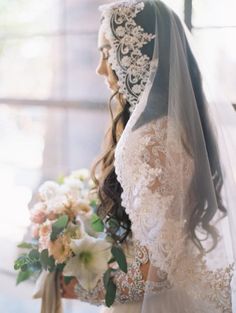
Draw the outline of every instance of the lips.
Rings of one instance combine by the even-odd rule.
[[[106,84],[108,88],[112,89],[112,84],[107,80],[106,79]]]

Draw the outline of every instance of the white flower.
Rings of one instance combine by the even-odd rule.
[[[41,200],[43,200],[45,205],[46,205],[48,215],[51,212],[57,213],[59,214],[64,212],[65,208],[66,207],[70,206],[70,204],[69,200],[62,187],[58,184],[52,181],[46,181],[39,189],[39,193]]]
[[[59,184],[53,181],[47,181],[41,185],[39,189],[39,194],[41,198],[43,201],[47,201],[55,197],[57,194],[60,188]]]
[[[87,218],[91,217],[92,213],[93,213],[93,209],[92,208],[87,201],[83,200],[78,200],[80,201],[76,201],[72,202],[71,210],[76,214],[89,217]]]
[[[75,178],[82,180],[82,181],[87,180],[90,178],[90,172],[89,170],[85,168],[81,168],[81,169],[74,171],[71,173],[70,177]]]
[[[66,276],[75,276],[78,280],[82,287],[87,290],[90,290],[94,288],[104,272],[108,269],[108,262],[111,257],[111,244],[105,240],[98,238],[94,238],[90,236],[85,236],[84,238],[77,240],[72,240],[71,244],[71,248],[75,255],[67,263],[62,273]]]
[[[62,214],[64,213],[66,208],[69,207],[70,207],[70,202],[67,196],[62,192],[58,192],[58,194],[53,198],[48,201],[47,202],[47,207],[48,213],[53,212],[58,214]]]
[[[76,178],[71,177],[67,177],[66,179],[65,177],[64,183],[61,187],[61,190],[65,193],[66,193],[69,198],[73,201],[74,201],[80,198],[81,196],[81,191],[83,187],[83,183],[79,180]]]

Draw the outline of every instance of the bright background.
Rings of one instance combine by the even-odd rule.
[[[16,244],[25,236],[29,222],[28,205],[32,196],[40,183],[47,179],[53,179],[72,170],[89,166],[94,158],[99,152],[103,134],[108,121],[107,101],[108,93],[102,79],[96,76],[95,71],[99,55],[97,48],[97,33],[100,17],[97,9],[98,5],[110,1],[98,0],[0,0],[0,204],[0,312],[13,313],[39,313],[39,301],[30,299],[33,287],[30,283],[15,287],[15,274],[13,268],[13,261],[17,255]],[[214,75],[221,83],[222,91],[231,104],[236,103],[236,0],[192,0],[192,32],[209,68],[214,70]],[[65,313],[98,313],[98,308],[75,301],[65,302]],[[190,4],[190,0],[165,0],[183,19],[184,15],[184,4]]]

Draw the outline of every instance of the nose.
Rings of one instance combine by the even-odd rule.
[[[96,71],[97,74],[103,76],[108,76],[107,65],[107,61],[105,60],[101,57],[98,65]]]

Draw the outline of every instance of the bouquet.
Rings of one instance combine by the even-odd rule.
[[[87,290],[93,289],[96,285],[102,276],[106,290],[105,302],[108,307],[114,302],[116,291],[116,287],[112,280],[112,272],[120,269],[127,273],[127,264],[125,256],[120,245],[113,241],[106,231],[105,225],[96,213],[99,202],[96,194],[92,191],[94,186],[87,169],[81,169],[66,177],[62,178],[57,182],[53,181],[48,181],[39,187],[37,200],[30,212],[32,240],[20,243],[18,247],[26,250],[17,259],[14,266],[15,270],[19,271],[17,278],[17,284],[33,277],[37,278],[42,271],[54,272],[58,272],[63,275],[65,283],[69,283],[71,279],[77,278],[82,287]],[[119,265],[115,268],[108,265],[115,262]]]

